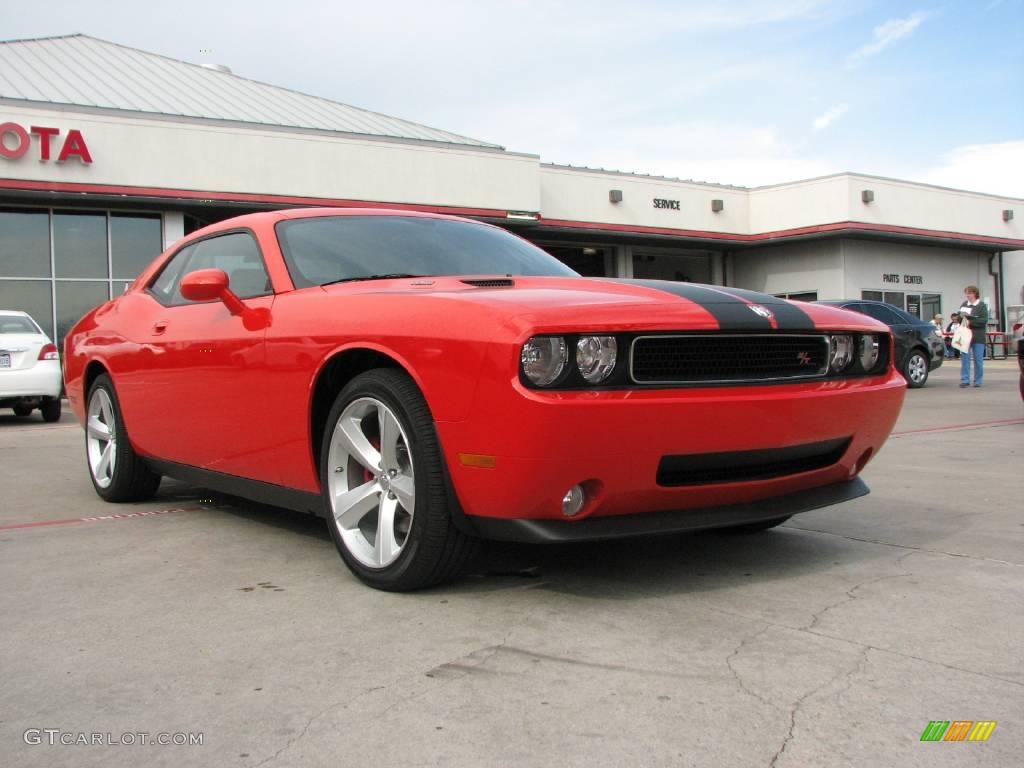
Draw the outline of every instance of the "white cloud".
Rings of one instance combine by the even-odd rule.
[[[1024,139],[1013,141],[989,144],[967,145],[956,148],[943,157],[940,164],[918,175],[917,180],[928,183],[991,194],[996,194],[1024,198]]]
[[[829,126],[845,114],[848,110],[848,105],[844,103],[834,106],[821,115],[814,119],[812,126],[815,132],[821,131]]]
[[[848,57],[848,63],[853,64],[867,58],[878,54],[894,43],[912,34],[928,16],[927,12],[919,11],[906,18],[900,19],[891,19],[876,27],[873,31],[873,38],[871,42],[863,46]]]

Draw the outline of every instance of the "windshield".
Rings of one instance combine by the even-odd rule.
[[[420,217],[386,216],[328,216],[292,220],[279,223],[276,228],[284,257],[295,286],[299,288],[341,281],[387,276],[493,275],[578,276],[573,271],[539,248],[501,229],[479,223]]]
[[[41,332],[32,320],[28,317],[16,315],[0,315],[0,334],[39,334]]]

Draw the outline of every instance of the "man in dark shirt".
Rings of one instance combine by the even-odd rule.
[[[966,299],[960,307],[961,324],[969,326],[972,333],[970,351],[961,354],[961,378],[960,387],[965,388],[971,385],[971,372],[972,358],[974,367],[973,382],[973,387],[981,387],[983,380],[983,363],[986,346],[986,335],[988,320],[988,306],[980,300],[980,293],[977,286],[970,285],[965,288]]]

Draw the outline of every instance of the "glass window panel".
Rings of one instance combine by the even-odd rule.
[[[90,310],[107,301],[109,297],[109,283],[103,282],[73,282],[57,281],[56,288],[57,323],[57,339],[55,339],[59,349],[63,349],[63,341],[64,337],[73,325]]]
[[[162,231],[160,216],[137,216],[118,214],[112,214],[111,219],[111,244],[112,274],[114,278],[134,279],[162,250]]]
[[[0,280],[0,308],[27,312],[46,334],[52,339],[53,333],[51,282],[47,280]]]
[[[49,229],[49,213],[45,211],[24,211],[7,209],[0,211],[0,276],[9,277],[50,277]]]
[[[224,271],[228,274],[230,288],[242,299],[269,294],[271,290],[270,281],[256,242],[251,236],[245,233],[234,233],[203,240],[197,243],[183,274],[187,274],[200,269],[216,268]],[[176,303],[182,303],[186,301],[177,293]]]
[[[54,264],[56,277],[79,278],[108,278],[107,231],[107,216],[103,213],[57,212],[54,216],[53,224],[54,238]]]

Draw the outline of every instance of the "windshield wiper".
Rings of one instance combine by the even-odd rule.
[[[388,279],[407,278],[414,278],[425,277],[425,275],[421,275],[405,273],[387,273],[381,274],[341,278],[321,284],[321,286],[325,286],[339,283],[350,282]]]

